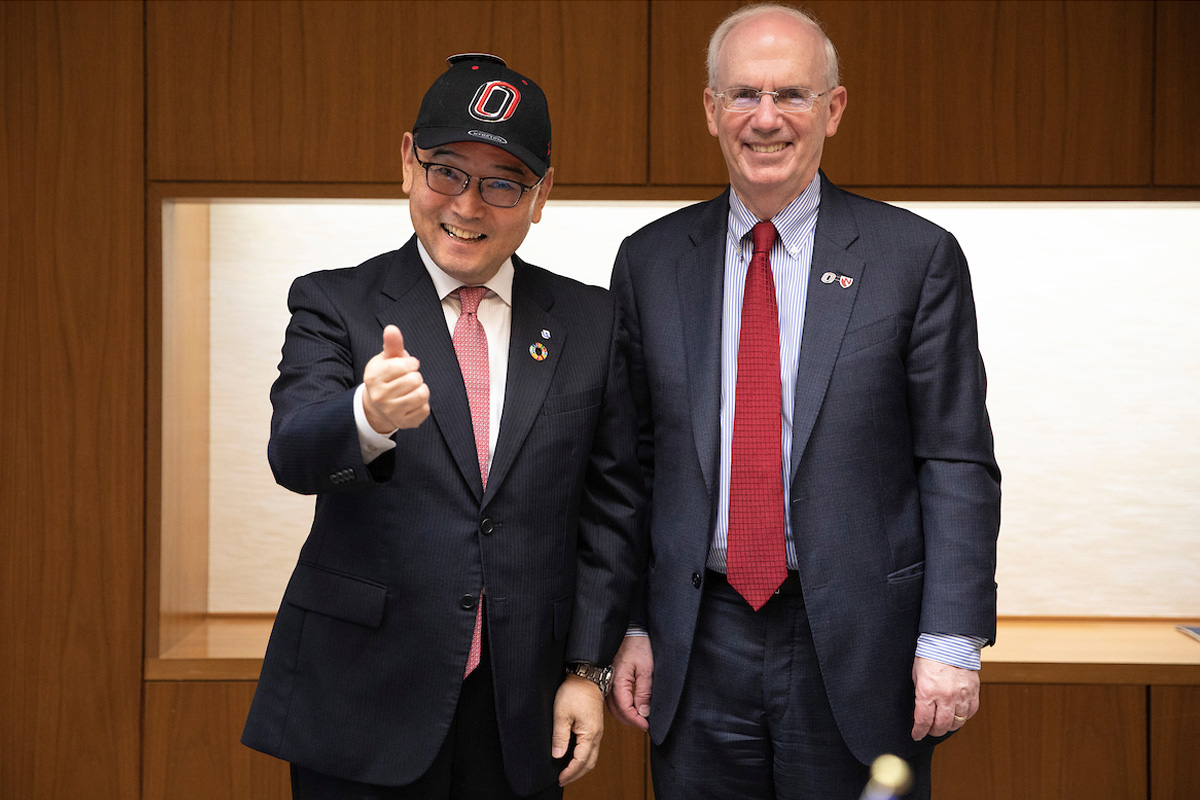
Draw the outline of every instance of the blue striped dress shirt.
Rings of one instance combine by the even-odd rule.
[[[818,173],[803,192],[772,219],[779,236],[769,253],[779,313],[781,382],[781,454],[780,475],[786,498],[792,441],[793,409],[806,299],[820,199],[820,177]],[[745,279],[752,254],[751,228],[759,221],[731,189],[726,242],[722,313],[720,426],[721,432],[718,512],[707,567],[725,573],[727,541],[731,461],[740,321]],[[920,634],[915,655],[964,668],[978,669],[984,640],[974,637],[928,632]],[[798,565],[789,515],[785,514],[788,569],[797,571]]]

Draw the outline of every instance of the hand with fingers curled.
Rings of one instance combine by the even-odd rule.
[[[595,767],[598,761],[604,726],[604,696],[595,684],[589,680],[575,675],[568,675],[557,692],[554,703],[554,724],[552,736],[552,758],[559,759],[569,755],[570,760],[559,776],[559,785],[564,786],[577,780]],[[569,743],[574,735],[574,747]]]
[[[653,671],[653,653],[649,636],[627,635],[619,649],[613,663],[613,689],[607,699],[608,710],[618,721],[645,731],[649,729],[649,712]]]
[[[370,359],[364,370],[363,408],[368,422],[375,431],[387,435],[398,429],[415,428],[430,415],[429,390],[419,370],[420,362],[405,351],[402,333],[396,325],[387,325],[383,332],[381,352]]]
[[[911,736],[916,742],[928,735],[941,736],[961,728],[978,710],[980,681],[977,671],[953,666],[929,659],[916,657],[913,668],[913,680],[915,687],[914,725]]]

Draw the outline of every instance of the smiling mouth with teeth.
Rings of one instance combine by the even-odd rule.
[[[465,240],[478,240],[486,238],[486,235],[479,233],[475,233],[446,224],[442,224],[442,228],[453,238]]]
[[[763,154],[768,154],[780,151],[786,147],[786,143],[779,143],[771,145],[760,145],[750,144],[749,146],[752,151]]]

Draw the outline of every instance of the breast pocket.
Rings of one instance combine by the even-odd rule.
[[[897,315],[892,315],[884,319],[871,323],[848,332],[844,337],[839,355],[840,359],[892,339],[896,337],[899,327],[899,321]]]
[[[599,405],[603,396],[603,386],[596,386],[584,390],[557,394],[549,394],[543,403],[542,414],[547,415],[561,414],[594,408]]]

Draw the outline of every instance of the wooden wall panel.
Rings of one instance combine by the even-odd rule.
[[[446,56],[461,52],[494,52],[539,82],[550,101],[554,133],[552,157],[558,183],[643,183],[645,179],[647,16],[646,3],[615,0],[564,2],[462,0],[412,3],[340,2],[258,2],[167,3],[149,2],[147,48],[149,173],[154,180],[326,181],[401,181],[401,136],[413,123],[423,92],[444,69]]]
[[[256,682],[189,681],[185,682],[147,682],[145,690],[145,759],[143,767],[143,800],[284,800],[291,797],[288,765],[282,761],[242,746],[239,741],[255,688]]]
[[[149,681],[145,690],[145,752],[142,800],[284,800],[290,796],[287,764],[242,746],[239,740],[256,684],[250,681],[197,681],[165,682]],[[566,789],[565,800],[643,800],[645,796],[647,738],[641,731],[617,723],[608,717],[602,743],[601,758],[597,769]]]
[[[648,761],[648,736],[639,729],[619,723],[606,712],[600,759],[596,768],[578,781],[565,788],[563,800],[653,800],[647,789],[649,772]]]
[[[1036,3],[930,0],[814,0],[807,5],[822,19],[838,50],[849,101],[839,134],[827,143],[823,164],[832,179],[847,186],[1148,186],[1152,172],[1153,4],[1096,0]],[[651,182],[663,184],[723,183],[727,177],[716,146],[707,133],[701,104],[707,36],[734,2],[653,4],[651,18],[652,58]]]
[[[1039,685],[985,684],[982,689],[980,711],[961,731],[937,748],[934,760],[933,796],[977,800],[1009,800],[1013,798],[1113,800],[1143,800],[1147,799],[1146,714],[1146,687],[1121,685]]]
[[[7,798],[77,798],[125,800],[139,796],[144,442],[143,10],[139,3],[0,2],[0,261],[0,405],[0,695],[0,796]]]
[[[1197,767],[1197,758],[1200,754],[1200,686],[1152,686],[1150,690],[1150,800],[1194,800],[1200,797],[1200,771]]]
[[[664,185],[722,185],[728,182],[728,174],[716,139],[709,134],[703,105],[703,95],[707,82],[705,63],[708,38],[722,18],[738,7],[736,0],[694,0],[687,2],[654,2],[650,10],[650,183]]]
[[[1200,186],[1200,88],[1200,47],[1196,46],[1200,32],[1200,3],[1174,0],[1160,0],[1156,4],[1156,41],[1154,125],[1155,139],[1154,184],[1165,186]]]

